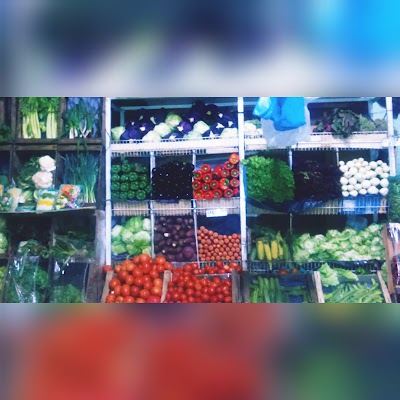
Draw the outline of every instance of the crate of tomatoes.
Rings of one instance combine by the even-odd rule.
[[[147,254],[141,254],[140,256],[136,256],[131,259],[127,259],[107,272],[102,298],[102,303],[160,303],[164,300],[167,288],[166,283],[166,279],[167,271],[173,271],[173,265],[167,262],[165,256],[159,256],[153,259]]]
[[[188,263],[181,267],[177,268],[170,272],[168,271],[165,281],[167,288],[165,295],[164,303],[241,303],[240,284],[240,266],[234,268],[230,267],[228,262],[224,267],[223,263],[216,267],[207,266],[201,269],[197,263]]]

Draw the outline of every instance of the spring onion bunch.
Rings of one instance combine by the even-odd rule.
[[[75,185],[81,185],[82,187],[83,203],[96,203],[95,190],[99,168],[99,161],[96,156],[87,152],[83,153],[80,152],[72,155],[66,155],[64,159],[64,164],[65,168],[64,175],[64,183]]]

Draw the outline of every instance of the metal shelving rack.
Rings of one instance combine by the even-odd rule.
[[[106,210],[106,264],[112,264],[111,243],[111,236],[112,218],[119,216],[150,216],[153,230],[156,216],[193,215],[197,233],[197,216],[221,215],[236,214],[240,215],[242,262],[245,270],[247,257],[246,228],[246,205],[243,181],[243,169],[240,165],[240,198],[236,198],[213,200],[182,200],[177,203],[168,203],[151,200],[140,202],[120,202],[113,204],[111,200],[111,159],[123,155],[127,157],[148,157],[150,161],[150,169],[154,168],[157,157],[189,156],[195,166],[199,156],[208,155],[227,155],[235,152],[239,153],[240,159],[244,158],[243,114],[243,98],[234,98],[228,101],[224,98],[212,98],[212,102],[221,107],[234,107],[238,112],[238,139],[226,139],[220,138],[196,140],[176,140],[172,142],[147,143],[137,140],[118,142],[113,142],[110,135],[107,135],[106,150],[106,195],[107,199]],[[106,126],[107,132],[111,132],[111,110],[120,114],[120,125],[124,124],[127,111],[137,110],[142,108],[151,109],[163,108],[172,110],[190,108],[197,98],[191,98],[184,101],[177,99],[159,99],[159,103],[144,106],[140,105],[125,105],[119,107],[112,103],[121,98],[115,99],[107,98],[106,103]],[[134,104],[142,99],[131,99]]]

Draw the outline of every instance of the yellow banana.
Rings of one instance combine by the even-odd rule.
[[[272,260],[277,260],[278,258],[278,242],[275,240],[271,242],[271,248]]]
[[[272,261],[272,253],[270,245],[268,242],[265,242],[264,245],[264,249],[267,261]]]
[[[258,240],[256,245],[257,247],[257,254],[258,260],[263,261],[265,256],[264,248],[263,243],[261,240]]]

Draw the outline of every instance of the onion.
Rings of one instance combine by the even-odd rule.
[[[348,179],[350,179],[352,176],[352,174],[348,171],[344,173],[344,177]]]
[[[385,188],[381,188],[379,191],[379,192],[382,196],[386,196],[387,195],[389,191],[388,188],[384,187]]]
[[[345,164],[345,162],[344,161],[340,161],[339,164],[339,166],[344,166]]]
[[[350,168],[354,167],[354,161],[348,161],[346,165]]]
[[[352,191],[354,190],[354,186],[352,185],[348,185],[347,187],[347,191],[351,192]]]
[[[358,168],[354,167],[351,167],[349,170],[349,171],[353,177],[355,175],[358,173]]]
[[[381,176],[382,179],[386,179],[389,178],[390,175],[387,173],[382,173]]]
[[[368,193],[372,195],[375,195],[379,193],[379,191],[376,186],[372,186],[368,189]]]
[[[354,190],[350,192],[350,196],[355,197],[359,196],[358,195],[358,192],[355,190]]]
[[[369,166],[372,168],[370,169],[374,169],[377,168],[377,164],[378,166],[377,162],[372,161],[372,162],[369,163]]]
[[[354,186],[355,185],[357,184],[357,179],[354,177],[353,177],[349,179],[349,184]]]
[[[357,183],[354,187],[355,190],[359,192],[362,188],[361,184],[359,183]]]
[[[376,178],[372,178],[370,182],[371,182],[371,185],[376,187],[377,186],[380,184],[380,180],[379,179],[375,177]]]
[[[364,180],[361,184],[363,189],[369,189],[367,188],[371,187],[371,182],[368,180]]]
[[[359,192],[360,195],[366,195],[368,193],[366,189],[361,189]]]
[[[389,184],[389,183],[388,179],[383,179],[380,181],[380,185],[383,187],[381,188],[388,188]]]
[[[348,186],[347,185],[343,185],[341,189],[343,191],[348,191]]]
[[[387,164],[383,163],[385,164],[382,164],[382,168],[384,173],[388,173],[390,172],[390,168]]]
[[[344,173],[349,170],[349,167],[346,165],[342,165],[344,166],[340,166],[340,168],[339,168],[342,173]]]
[[[379,160],[376,162],[378,166],[382,165],[383,163],[383,161],[381,160]]]
[[[358,180],[356,181],[360,183],[364,181],[365,179],[365,175],[361,173],[357,173],[359,174],[356,174],[355,179]]]
[[[343,197],[348,197],[349,196],[349,192],[347,191],[343,191],[345,192],[342,192]]]
[[[362,166],[361,162],[356,162],[354,165],[354,167],[358,169],[362,167]]]
[[[347,178],[345,177],[343,177],[340,179],[340,183],[343,185],[347,185],[349,182]]]

